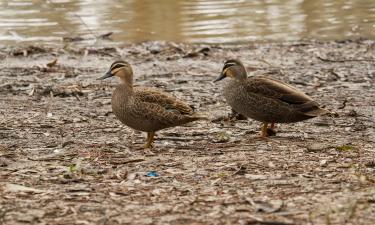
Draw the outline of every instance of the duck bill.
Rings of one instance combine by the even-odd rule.
[[[219,81],[225,78],[227,76],[225,74],[221,73],[219,77],[215,80],[213,81],[215,82]]]
[[[102,77],[96,79],[98,80],[102,80],[113,76],[113,74],[109,71],[102,76]]]

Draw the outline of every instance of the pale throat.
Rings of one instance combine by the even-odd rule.
[[[128,72],[129,73],[122,72],[124,71],[121,71],[117,72],[116,76],[120,79],[121,83],[131,88],[133,87],[133,74]]]

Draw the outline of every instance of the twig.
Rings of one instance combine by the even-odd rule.
[[[104,39],[110,39],[110,37],[113,33],[114,32],[110,32],[103,34],[99,35],[99,38]]]
[[[348,103],[347,99],[343,99],[345,100],[343,101],[341,106],[338,107],[338,109],[344,109],[346,106],[347,101]]]
[[[235,171],[232,175],[232,176],[237,175],[244,175],[246,172],[246,167],[244,165],[240,165],[239,169],[236,170],[238,171]]]
[[[123,161],[120,160],[116,161],[113,160],[109,163],[114,164],[125,164],[132,163],[141,162],[145,160],[146,159],[139,158],[141,159],[134,159]]]
[[[249,225],[253,224],[274,225],[292,225],[296,223],[293,223],[288,222],[274,221],[266,221],[256,220],[252,220],[254,221],[249,221],[245,224]]]
[[[317,58],[323,61],[328,62],[344,62],[357,61],[355,62],[360,61],[362,61],[375,62],[375,59],[346,59],[336,60],[332,59],[324,58],[320,56],[317,56]]]

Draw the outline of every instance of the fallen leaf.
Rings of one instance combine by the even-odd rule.
[[[42,193],[46,191],[38,189],[37,189],[16,184],[7,183],[5,187],[5,190],[12,192],[27,192]]]
[[[114,32],[110,32],[103,34],[99,35],[99,38],[104,39],[110,39],[110,37],[113,33]]]
[[[56,65],[58,60],[56,59],[54,59],[54,60],[46,64],[48,68],[49,67],[52,67]]]
[[[343,145],[341,146],[337,146],[335,149],[339,151],[348,151],[353,150],[353,146],[347,145]]]

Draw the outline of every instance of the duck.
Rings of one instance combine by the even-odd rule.
[[[116,76],[120,82],[112,93],[111,103],[113,112],[117,118],[117,119],[130,128],[147,133],[145,148],[153,148],[154,137],[156,132],[163,129],[182,125],[194,121],[207,119],[206,117],[194,112],[193,108],[186,103],[169,94],[155,88],[145,87],[139,86],[133,87],[133,71],[131,66],[128,62],[121,60],[117,60],[111,64],[110,69],[101,77],[97,80],[101,80]]]
[[[276,123],[293,123],[302,121],[323,115],[330,114],[330,111],[323,108],[314,100],[300,90],[286,83],[276,79],[265,76],[254,76],[248,77],[246,69],[240,60],[236,59],[230,59],[225,62],[221,73],[214,82],[217,82],[226,78],[231,78],[226,84],[223,92],[227,103],[237,112],[251,119],[262,122],[261,133],[261,137],[267,137],[277,134],[274,130]]]

